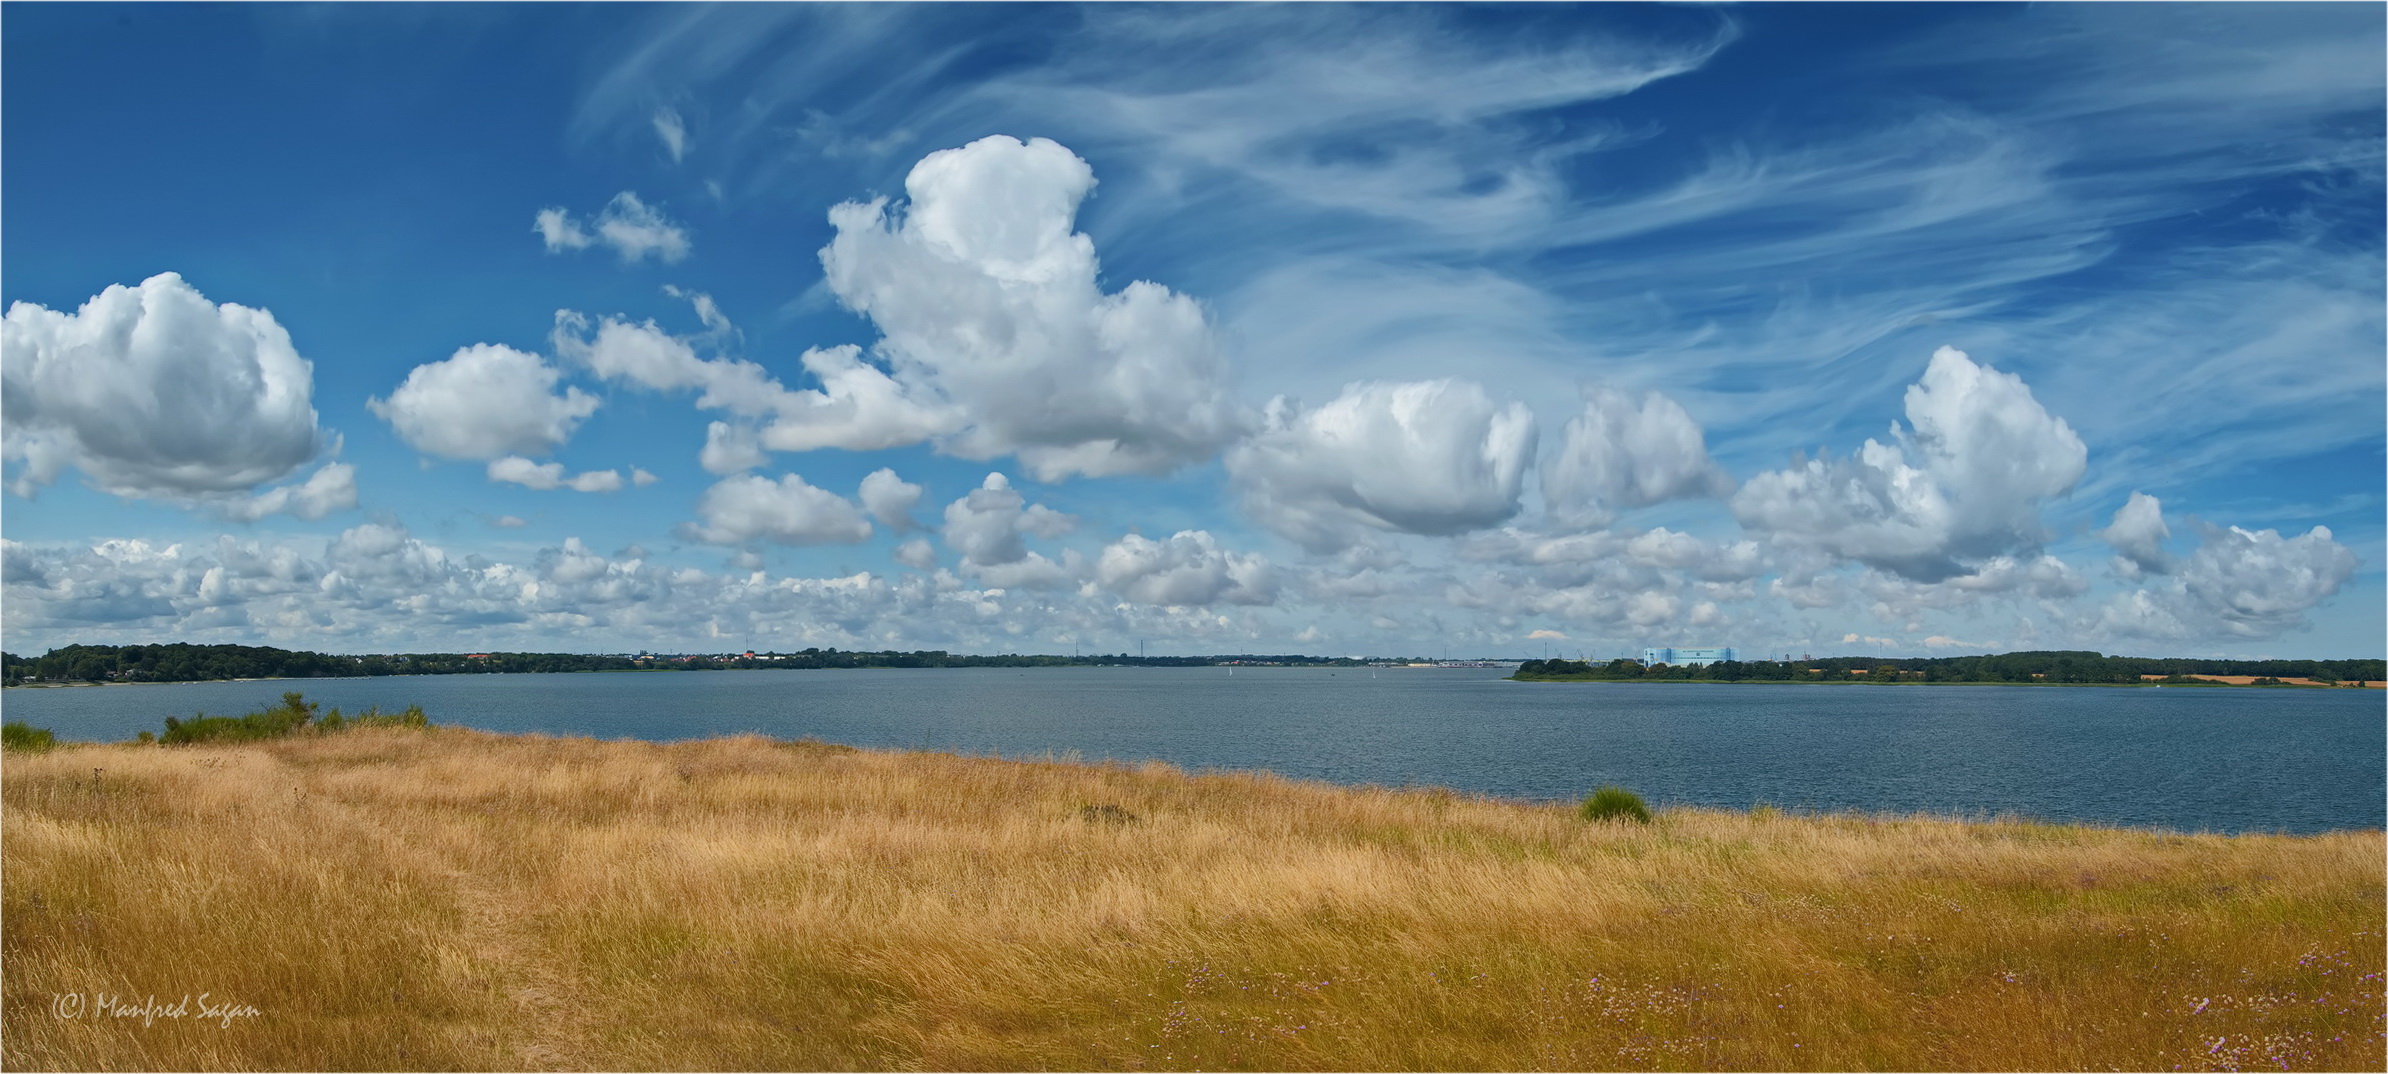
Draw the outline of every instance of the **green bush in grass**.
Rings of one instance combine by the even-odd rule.
[[[47,729],[35,728],[21,721],[11,721],[0,725],[0,746],[8,750],[31,752],[43,752],[56,747],[55,733]]]
[[[1603,785],[1584,800],[1579,810],[1580,816],[1589,821],[1611,821],[1624,820],[1646,824],[1652,819],[1649,809],[1639,796],[1624,788],[1613,785]]]
[[[160,742],[171,745],[218,741],[231,742],[273,739],[307,731],[330,732],[363,727],[427,728],[428,720],[418,704],[396,713],[381,713],[374,706],[354,716],[345,716],[336,708],[319,717],[317,703],[306,701],[300,692],[286,692],[279,705],[239,717],[196,715],[189,721],[168,717]]]
[[[318,730],[327,732],[366,727],[386,727],[419,729],[429,726],[428,719],[419,705],[410,705],[404,710],[393,713],[381,713],[374,705],[355,715],[344,716],[336,707],[312,725]]]

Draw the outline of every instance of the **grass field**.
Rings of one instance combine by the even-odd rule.
[[[1586,823],[1565,807],[1134,766],[1012,761],[735,738],[668,745],[430,731],[365,729],[235,746],[83,746],[6,757],[0,780],[0,1061],[10,1069],[874,1068],[1275,1069],[2383,1069],[2383,841],[2380,833],[2222,837],[1942,820],[1660,810],[1654,824]]]

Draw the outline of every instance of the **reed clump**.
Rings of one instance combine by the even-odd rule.
[[[430,725],[420,705],[411,705],[401,712],[385,714],[373,706],[360,713],[344,716],[336,706],[324,714],[319,703],[306,701],[301,692],[284,692],[279,704],[238,717],[197,714],[189,721],[167,716],[163,733],[153,739],[165,745],[187,745],[206,742],[249,742],[370,727],[422,729]],[[138,741],[148,743],[154,738],[146,731]]]
[[[1616,821],[1649,824],[1654,817],[1642,798],[1631,791],[1615,785],[1605,785],[1598,788],[1579,805],[1579,814],[1586,820],[1600,822]]]
[[[1186,774],[1168,766],[1027,762],[738,738],[667,744],[502,736],[433,726],[178,747],[73,746],[0,760],[0,1064],[12,1069],[975,1069],[2173,1069],[2380,1069],[2383,1065],[2383,847],[2381,833],[2220,837],[1999,822],[1658,810],[1649,824],[1585,824],[1572,810],[1415,789],[1343,788],[1252,774]],[[258,1012],[221,1021],[196,1017],[199,993]],[[119,1012],[154,995],[153,1017],[93,1014],[103,994]],[[188,994],[191,1017],[155,1016]]]
[[[33,727],[21,721],[10,721],[0,724],[0,749],[27,752],[45,752],[56,747],[57,743],[54,733],[48,729]]]

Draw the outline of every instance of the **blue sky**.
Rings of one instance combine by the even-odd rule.
[[[137,6],[0,5],[0,302],[5,302],[5,644],[19,653],[71,642],[222,641],[341,651],[799,648],[1609,656],[1646,644],[1732,644],[1748,652],[1944,654],[2045,647],[2179,655],[2377,656],[2383,652],[2383,12],[2377,5],[1142,6]]]

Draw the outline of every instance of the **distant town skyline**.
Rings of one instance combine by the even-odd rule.
[[[2388,651],[2388,418],[2384,11],[2379,5],[358,5],[5,5],[0,84],[4,481],[0,643],[21,656],[72,643],[237,643],[326,652],[913,651],[1626,656],[1654,647],[1909,657],[2066,648],[2146,656],[2353,659]]]

